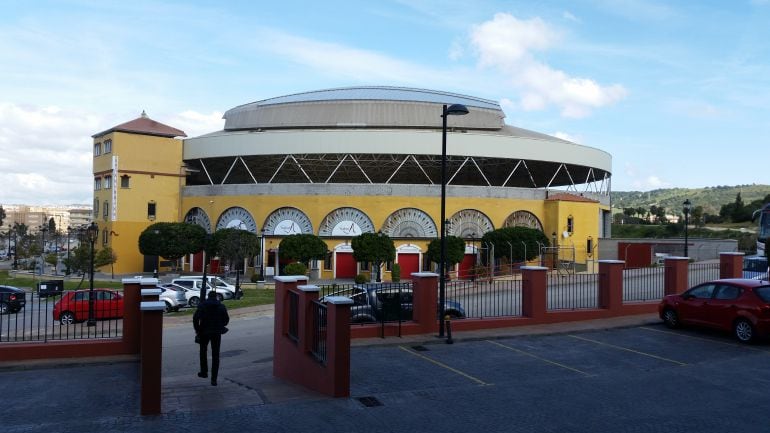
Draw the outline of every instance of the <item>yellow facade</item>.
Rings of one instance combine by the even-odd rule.
[[[180,220],[180,192],[185,180],[182,171],[182,141],[178,139],[143,134],[122,132],[112,132],[94,137],[94,145],[102,144],[111,139],[111,152],[93,157],[94,176],[103,182],[106,176],[112,176],[112,188],[95,190],[94,197],[99,203],[99,213],[94,218],[100,229],[100,239],[97,244],[103,247],[110,246],[118,257],[113,269],[116,274],[134,273],[143,271],[144,259],[138,248],[138,237],[143,230],[154,222],[172,222]],[[148,215],[148,206],[153,202],[155,206],[155,216]],[[108,212],[104,212],[104,202],[108,203]],[[127,175],[127,186],[123,179]]]

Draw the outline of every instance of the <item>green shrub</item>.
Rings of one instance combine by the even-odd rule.
[[[259,275],[257,273],[253,273],[250,277],[250,281],[253,283],[254,283],[258,282],[259,278]]]
[[[401,276],[401,269],[399,264],[397,263],[392,264],[391,277],[392,282],[400,282]]]
[[[286,265],[284,271],[285,275],[298,275],[303,276],[307,274],[307,267],[303,263],[296,262]]]
[[[369,281],[369,277],[367,275],[363,274],[357,274],[354,279],[355,283],[358,284],[364,284],[368,282]]]

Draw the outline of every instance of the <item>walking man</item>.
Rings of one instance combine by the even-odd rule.
[[[200,345],[200,370],[197,377],[208,378],[208,373],[207,354],[209,341],[211,342],[212,352],[211,385],[216,387],[218,374],[221,340],[221,335],[227,332],[226,326],[229,322],[229,316],[226,308],[217,298],[217,293],[212,290],[208,295],[206,301],[201,304],[196,310],[193,317],[193,323],[196,334],[196,340]]]

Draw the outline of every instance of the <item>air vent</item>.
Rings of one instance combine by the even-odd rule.
[[[372,407],[383,406],[383,403],[376,398],[377,397],[369,396],[364,396],[366,397],[361,397],[357,398],[358,401],[366,407]]]

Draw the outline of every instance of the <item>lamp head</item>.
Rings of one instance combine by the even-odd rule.
[[[683,211],[686,215],[687,214],[690,212],[691,208],[691,203],[689,199],[686,199],[683,204]]]
[[[448,115],[465,115],[469,113],[469,111],[467,107],[461,104],[452,104],[446,109],[445,114]]]
[[[99,231],[98,225],[94,222],[92,222],[87,228],[86,230],[88,239],[93,242],[97,239]]]

